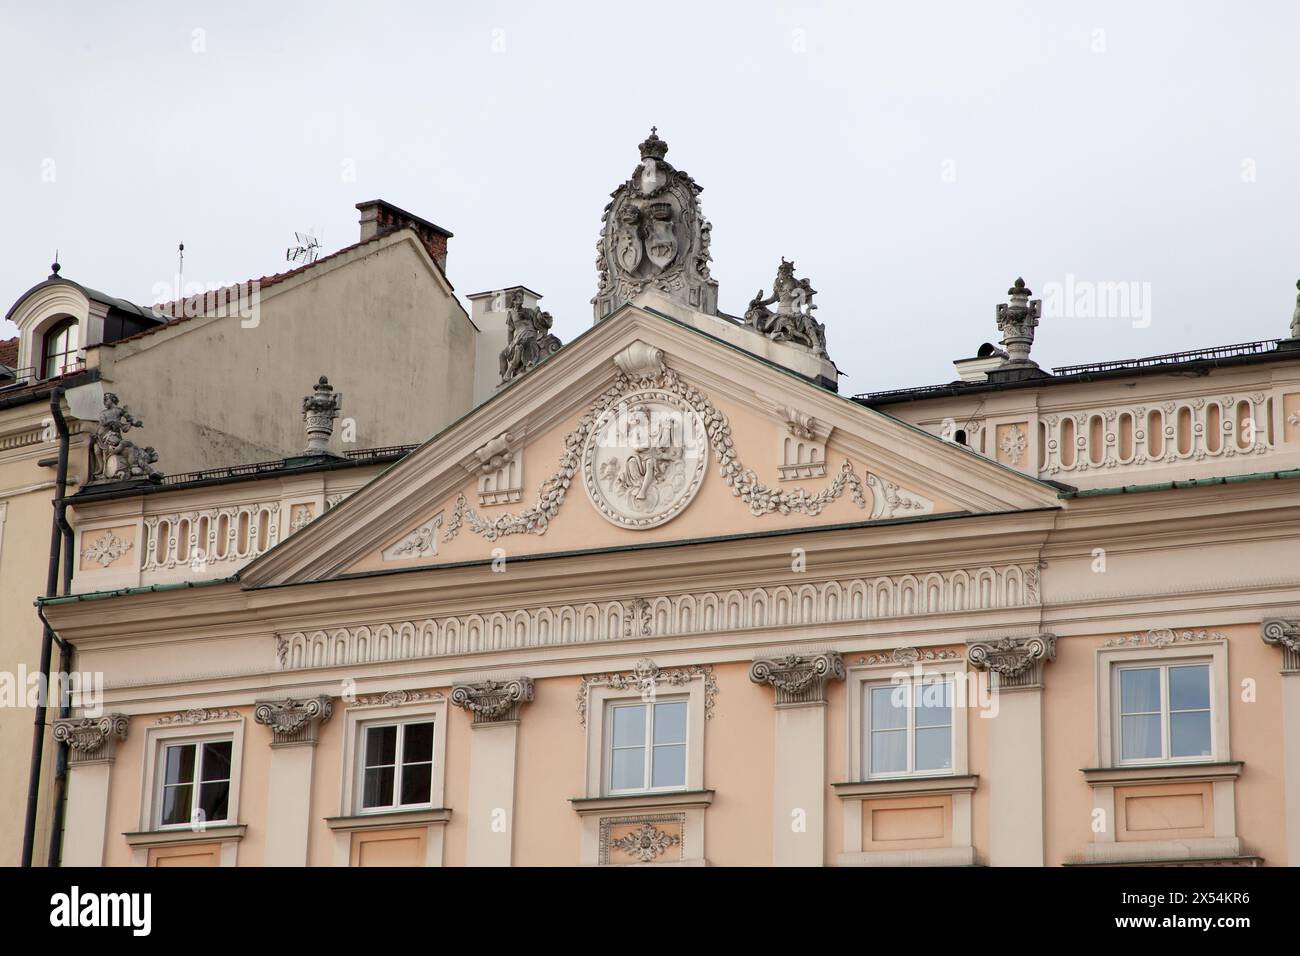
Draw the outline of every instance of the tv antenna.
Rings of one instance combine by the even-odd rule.
[[[286,261],[305,265],[309,265],[315,262],[319,254],[320,241],[314,234],[314,230],[305,233],[295,232],[295,240],[299,245],[286,249]]]

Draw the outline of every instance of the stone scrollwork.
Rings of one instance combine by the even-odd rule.
[[[69,747],[70,763],[75,764],[103,761],[110,761],[114,758],[116,743],[126,738],[129,725],[127,715],[112,712],[97,718],[87,717],[60,719],[53,721],[53,738],[60,743],[64,743]]]
[[[642,863],[652,862],[664,854],[672,847],[680,844],[680,836],[659,829],[652,823],[643,823],[638,827],[620,838],[611,840],[608,845],[610,849],[619,850],[632,856]]]
[[[443,525],[444,512],[439,513],[382,551],[382,561],[388,561],[437,556],[437,531]]]
[[[586,725],[589,690],[592,686],[606,686],[618,690],[636,689],[645,697],[652,697],[660,686],[681,687],[695,679],[703,679],[705,694],[705,719],[711,719],[718,687],[711,665],[695,665],[663,671],[652,659],[644,658],[637,662],[632,672],[628,673],[589,675],[582,677],[576,698],[580,724]]]
[[[108,566],[132,549],[132,542],[121,538],[109,529],[88,545],[81,553],[83,559],[94,562],[103,568]]]
[[[967,646],[967,659],[972,667],[997,675],[999,686],[1004,688],[1040,686],[1043,662],[1054,660],[1056,649],[1056,636],[1044,633],[1030,637],[1006,637],[998,640],[969,642]]]
[[[331,697],[319,696],[305,699],[287,698],[255,702],[254,721],[270,728],[272,732],[272,747],[302,744],[313,745],[317,742],[319,725],[329,719],[333,710]]]
[[[1300,619],[1267,619],[1261,624],[1261,638],[1267,644],[1280,647],[1283,652],[1283,671],[1300,671]]]
[[[996,308],[996,323],[1003,336],[1002,344],[1006,347],[1008,358],[1005,364],[1010,366],[1033,367],[1037,366],[1029,357],[1042,310],[1042,300],[1030,300],[1033,291],[1027,287],[1023,278],[1017,278],[1008,292],[1009,302],[998,304]]]
[[[611,386],[602,392],[566,439],[558,470],[541,484],[533,507],[487,520],[472,508],[463,494],[457,498],[442,534],[443,541],[455,539],[464,525],[490,542],[512,534],[544,534],[565,501],[574,479],[583,471],[586,488],[603,483],[596,493],[609,507],[601,511],[609,520],[635,528],[650,527],[667,521],[683,509],[698,488],[711,449],[722,482],[758,517],[769,514],[799,514],[814,516],[848,491],[855,506],[865,509],[867,486],[886,491],[890,483],[862,479],[846,458],[831,484],[814,493],[802,488],[777,489],[764,484],[740,458],[729,421],[702,391],[682,381],[675,370],[664,365],[657,349],[632,354],[637,342],[615,360],[620,370]],[[624,428],[618,435],[627,440],[625,461],[599,451],[597,437],[622,421]],[[895,490],[892,500],[874,504],[873,513],[903,509],[926,514],[930,506],[917,496],[904,496]],[[640,445],[629,444],[633,438],[644,439]],[[633,423],[638,414],[645,427]],[[622,478],[622,488],[610,488]]]
[[[646,289],[651,288],[695,310],[709,314],[717,313],[717,282],[710,277],[710,224],[703,217],[697,197],[701,189],[687,173],[676,169],[664,159],[669,147],[653,127],[650,136],[640,144],[640,161],[629,180],[615,190],[603,214],[601,237],[597,245],[598,290],[592,301],[596,322],[605,318]]]
[[[771,658],[761,658],[754,661],[750,670],[750,681],[771,686],[776,690],[776,704],[811,703],[824,702],[826,685],[831,680],[843,680],[846,676],[841,654],[831,651],[822,653],[805,655],[795,654]]]
[[[336,392],[329,383],[327,377],[322,375],[314,386],[312,394],[304,398],[302,402],[303,418],[309,440],[304,455],[313,456],[330,455],[329,444],[333,429],[333,424],[340,412],[343,398],[342,393]]]
[[[1221,633],[1207,630],[1189,630],[1177,631],[1167,628],[1149,629],[1144,633],[1123,637],[1112,638],[1105,641],[1102,647],[1150,647],[1161,648],[1175,645],[1211,641],[1224,640],[1225,636]]]
[[[504,681],[490,680],[454,686],[451,693],[451,702],[473,713],[475,724],[497,723],[518,720],[520,705],[534,699],[534,681],[526,676]]]

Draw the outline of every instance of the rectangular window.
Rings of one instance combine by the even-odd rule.
[[[366,726],[362,729],[361,792],[361,810],[389,809],[430,805],[432,788],[434,721],[421,721]]]
[[[607,741],[608,793],[619,793],[682,789],[686,784],[687,748],[687,700],[672,700],[652,703],[614,703],[608,707]]]
[[[159,797],[159,825],[163,827],[186,826],[201,822],[210,823],[227,821],[229,809],[233,742],[229,739],[170,744],[164,745],[162,765],[163,769]]]
[[[1199,662],[1162,665],[1142,665],[1117,668],[1118,732],[1118,751],[1121,763],[1204,759],[1212,756],[1212,721],[1209,664]]]
[[[921,677],[901,683],[885,685],[865,685],[864,765],[867,777],[951,773],[953,769],[953,729],[952,682],[931,677]]]

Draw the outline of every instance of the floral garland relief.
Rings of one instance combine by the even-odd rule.
[[[609,388],[602,392],[581,419],[576,429],[567,435],[557,472],[541,483],[535,505],[521,512],[503,514],[489,521],[473,510],[464,494],[457,496],[442,541],[452,541],[464,525],[490,542],[513,534],[544,534],[558,512],[575,480],[579,481],[587,438],[603,414],[631,391],[659,388],[686,401],[701,417],[723,481],[756,517],[774,513],[816,516],[847,489],[855,506],[866,509],[864,483],[846,458],[831,484],[814,494],[802,488],[776,489],[761,482],[754,470],[746,467],[738,457],[728,418],[698,389],[683,382],[674,370],[663,365],[655,374],[632,376],[620,371]],[[929,504],[899,491],[895,485],[868,474],[866,484],[887,494],[883,509],[892,517],[895,510],[923,511]]]

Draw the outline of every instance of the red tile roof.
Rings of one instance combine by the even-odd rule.
[[[11,339],[0,341],[0,364],[10,368],[16,367],[17,363],[19,348],[19,338],[15,337]]]

